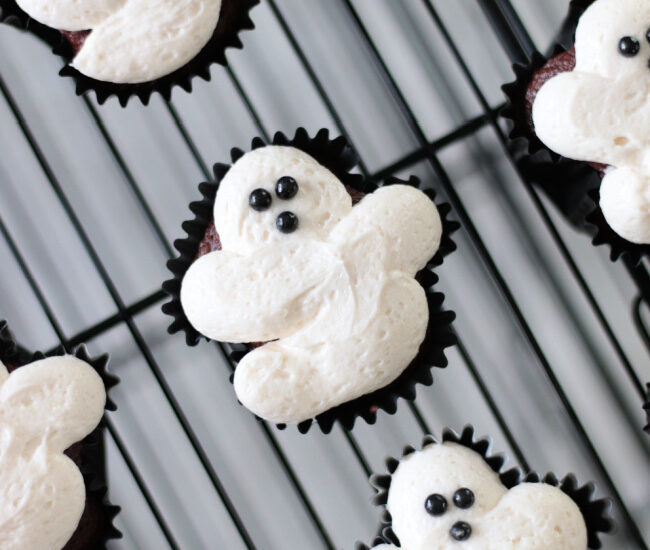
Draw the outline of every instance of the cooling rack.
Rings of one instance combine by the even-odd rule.
[[[120,410],[109,418],[107,440],[111,499],[124,508],[116,523],[125,535],[110,548],[234,549],[353,548],[356,540],[371,542],[378,529],[380,512],[371,506],[367,474],[382,469],[383,459],[427,433],[471,423],[522,468],[576,474],[581,482],[594,479],[599,495],[610,495],[618,532],[605,540],[604,548],[647,548],[650,543],[650,439],[643,432],[643,384],[650,379],[649,265],[609,262],[606,249],[592,247],[589,237],[571,227],[540,192],[519,176],[499,113],[503,100],[500,85],[512,79],[510,66],[549,46],[567,8],[566,0],[264,0],[252,13],[257,29],[243,37],[245,50],[230,53],[230,68],[213,68],[211,83],[195,81],[192,95],[176,91],[170,104],[155,97],[148,108],[134,103],[122,110],[114,99],[99,107],[93,97],[76,98],[71,81],[56,76],[61,64],[35,39],[12,28],[0,28],[0,313],[27,347],[42,349],[87,342],[92,352],[111,351],[112,369],[123,381],[113,394]],[[464,225],[457,238],[459,247],[440,270],[440,288],[457,314],[458,347],[449,352],[450,367],[436,373],[433,387],[419,389],[415,406],[401,401],[396,415],[381,413],[375,426],[358,423],[350,434],[337,427],[327,437],[313,430],[306,436],[259,422],[238,405],[228,380],[232,368],[219,346],[206,343],[189,350],[180,335],[167,336],[160,283],[168,277],[165,267],[200,181],[210,177],[211,163],[228,160],[230,146],[246,147],[254,135],[268,139],[276,130],[292,133],[299,126],[346,135],[361,156],[360,171],[375,178],[416,174],[453,205],[453,216]]]

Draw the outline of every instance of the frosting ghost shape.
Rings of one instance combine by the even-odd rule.
[[[91,433],[101,420],[106,402],[106,394],[101,377],[86,363],[74,357],[65,356],[44,359],[19,368],[10,374],[0,362],[0,547],[4,550],[59,550],[65,546],[75,532],[85,507],[86,496],[83,476],[73,461],[63,454],[65,450]]]
[[[214,207],[214,221],[223,249],[198,258],[184,276],[180,298],[186,316],[195,329],[212,339],[235,343],[268,342],[245,355],[235,370],[234,385],[239,401],[258,416],[277,423],[300,422],[390,384],[411,363],[424,339],[429,318],[428,304],[424,290],[413,278],[437,252],[442,234],[441,219],[433,202],[423,192],[406,185],[392,185],[368,194],[353,208],[351,197],[335,175],[309,155],[293,147],[267,146],[246,154],[232,166],[220,184]],[[287,227],[282,219],[294,220]]]
[[[193,59],[210,40],[218,24],[222,0],[17,0],[18,5],[30,16],[49,27],[65,31],[91,30],[72,64],[75,68],[88,77],[107,82],[135,84],[156,80],[177,70]]]
[[[509,490],[502,484],[498,476],[478,453],[459,444],[448,443],[432,444],[402,459],[391,480],[386,507],[392,518],[392,529],[400,541],[402,550],[535,550],[543,549],[564,550],[586,550],[588,541],[587,530],[582,514],[574,501],[558,488],[541,483],[522,483]],[[388,544],[377,546],[374,550],[389,550],[397,547]]]
[[[539,92],[533,104],[533,118],[536,135],[552,150],[568,158],[609,165],[602,183],[600,205],[608,224],[621,236],[631,242],[641,244],[650,243],[650,118],[650,3],[644,0],[597,0],[583,14],[577,27],[575,44],[576,64],[574,71],[559,74],[546,82]]]

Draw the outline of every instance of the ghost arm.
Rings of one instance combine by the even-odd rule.
[[[46,434],[49,449],[62,452],[74,443],[81,440],[90,433],[99,423],[102,417],[106,400],[105,388],[101,378],[93,368],[81,360],[71,356],[62,356],[43,359],[17,369],[10,375],[5,377],[0,386],[0,426],[10,426],[21,427],[15,434],[23,440],[39,440]],[[3,375],[4,367],[0,367],[0,379]]]
[[[623,125],[625,110],[635,112],[635,118],[642,117],[647,121],[648,105],[647,99],[643,99],[641,104],[634,106],[625,99],[630,95],[622,88],[626,87],[627,80],[617,81],[586,72],[573,71],[560,74],[546,82],[537,95],[533,105],[533,117],[535,132],[542,142],[556,153],[571,159],[617,165],[622,151],[629,156],[629,148],[634,146],[636,140],[628,134],[634,134],[634,124]]]
[[[312,242],[290,249],[278,245],[266,247],[246,256],[226,251],[213,252],[202,257],[192,264],[184,278],[181,290],[181,301],[185,314],[194,328],[211,339],[235,343],[263,342],[284,337],[294,331],[311,315],[318,304],[310,299],[311,291],[321,283],[328,269],[328,257]]]
[[[435,204],[421,191],[408,185],[391,185],[379,189],[373,193],[365,196],[349,215],[340,222],[333,232],[330,241],[339,243],[344,247],[351,248],[351,254],[358,258],[363,256],[363,242],[374,247],[376,242],[382,242],[386,253],[386,261],[388,269],[400,270],[411,275],[424,268],[426,264],[435,254],[439,248],[442,232],[442,223]],[[368,250],[368,262],[377,256],[377,250]]]
[[[63,548],[73,535],[82,516],[85,506],[85,489],[83,477],[74,462],[64,455],[47,454],[41,449],[27,461],[24,456],[19,459],[13,452],[0,458],[0,547],[4,550],[46,549]]]

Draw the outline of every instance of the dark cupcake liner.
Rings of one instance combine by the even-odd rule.
[[[372,542],[370,546],[367,545],[363,543],[357,543],[355,546],[355,550],[370,550],[375,547],[386,543],[386,542],[383,538],[379,537]]]
[[[83,476],[86,489],[86,506],[78,528],[63,550],[96,550],[105,548],[109,540],[118,539],[122,536],[112,522],[121,509],[111,504],[107,496],[107,483],[104,441],[104,420],[99,426],[84,439],[67,450],[66,454],[76,462]],[[32,353],[16,343],[6,321],[2,320],[0,324],[0,360],[8,366],[19,367],[49,357],[62,356],[67,354],[63,347],[47,354],[39,352]],[[119,383],[119,379],[107,372],[109,358],[107,354],[96,357],[90,356],[85,346],[81,345],[71,350],[70,354],[87,363],[99,374],[106,388],[107,398],[105,409],[114,412],[117,408],[109,395],[110,390]]]
[[[559,480],[552,472],[542,476],[535,472],[523,473],[520,468],[503,469],[507,458],[502,454],[491,454],[492,440],[486,437],[478,437],[473,426],[467,425],[460,434],[449,428],[445,428],[441,440],[429,435],[423,439],[421,448],[442,441],[460,444],[478,453],[499,477],[504,486],[510,489],[522,483],[544,483],[559,488],[576,503],[584,518],[588,533],[588,547],[594,549],[601,548],[600,534],[613,533],[614,523],[609,514],[612,505],[609,499],[595,499],[596,489],[594,483],[590,482],[581,486],[572,473]],[[400,463],[400,459],[391,457],[386,460],[388,473],[383,475],[373,475],[370,482],[377,492],[373,500],[375,505],[384,507],[382,522],[384,526],[381,537],[384,542],[399,545],[399,540],[391,528],[391,516],[385,508],[387,501],[392,478]],[[415,448],[408,446],[403,449],[402,459],[415,452]]]
[[[646,417],[649,425],[642,429],[648,434],[650,434],[650,381],[646,386],[646,399],[643,405],[643,409],[646,413]]]
[[[575,31],[581,16],[594,0],[572,0],[568,14],[548,55],[534,52],[529,63],[525,65],[517,64],[513,66],[516,79],[502,87],[507,100],[501,115],[511,124],[510,137],[515,158],[523,176],[528,181],[540,187],[573,226],[591,235],[593,246],[607,245],[610,249],[610,260],[615,261],[626,255],[634,265],[650,253],[650,245],[635,244],[618,235],[608,224],[599,205],[599,190],[603,177],[598,169],[586,162],[569,159],[561,156],[546,147],[535,134],[526,97],[526,93],[534,74],[552,58],[564,53],[573,46]]]
[[[511,146],[515,159],[523,177],[540,188],[566,218],[577,229],[585,231],[585,216],[593,210],[593,202],[587,193],[600,186],[600,175],[587,163],[564,158],[547,148],[535,134],[526,93],[534,74],[547,63],[549,59],[567,51],[561,44],[555,44],[549,56],[534,52],[528,65],[517,64],[513,66],[516,80],[502,87],[507,100],[501,116],[509,121],[511,128],[510,134]]]
[[[442,264],[444,257],[457,248],[450,235],[459,228],[459,223],[447,219],[451,209],[448,204],[438,204],[438,208],[443,224],[443,236],[440,249],[417,278],[425,290],[429,304],[430,318],[426,337],[418,355],[397,379],[382,389],[331,409],[310,420],[298,424],[299,431],[306,434],[315,419],[323,433],[329,433],[337,420],[346,429],[351,431],[357,417],[361,417],[372,425],[380,409],[392,414],[396,412],[398,399],[415,400],[416,384],[429,385],[433,384],[432,367],[443,368],[448,364],[443,350],[457,343],[451,326],[455,313],[443,309],[444,295],[432,289],[438,278],[432,269]],[[199,184],[202,199],[189,205],[195,219],[184,222],[182,227],[188,236],[175,242],[174,246],[180,253],[179,257],[167,263],[174,277],[163,284],[163,288],[171,298],[163,306],[163,312],[174,318],[167,331],[171,334],[184,331],[187,345],[196,346],[202,337],[191,325],[185,315],[180,300],[180,294],[183,277],[196,258],[200,243],[213,219],[213,207],[219,183],[228,171],[231,165],[216,164],[214,168],[215,181]],[[351,192],[370,193],[379,186],[360,175],[349,173],[358,163],[358,157],[343,137],[331,139],[328,130],[322,129],[312,138],[304,128],[299,128],[293,138],[289,138],[282,133],[276,133],[271,144],[293,146],[309,154],[334,173]],[[245,344],[225,344],[226,350],[233,363],[237,364],[251,348]],[[420,181],[414,177],[407,181],[390,178],[383,185],[403,183],[420,188]],[[255,138],[250,146],[253,150],[268,145],[260,138]],[[245,153],[239,149],[233,149],[231,155],[233,163]],[[433,200],[436,195],[430,190],[422,190]]]
[[[585,225],[587,229],[593,237],[592,242],[593,246],[599,246],[604,245],[609,247],[609,256],[612,261],[616,261],[624,256],[635,266],[640,263],[642,259],[650,254],[650,244],[636,244],[626,240],[617,233],[609,226],[599,205],[599,188],[587,192],[587,196],[591,201],[591,210],[585,217]]]
[[[560,157],[545,146],[541,140],[535,135],[530,109],[526,97],[529,86],[534,76],[550,59],[568,50],[560,44],[555,44],[548,56],[536,51],[532,53],[529,63],[525,64],[515,63],[512,67],[516,80],[503,85],[502,90],[506,97],[506,103],[501,111],[500,115],[509,121],[511,125],[509,136],[511,140],[518,140],[517,145],[519,149],[524,149],[527,154],[534,154],[540,151],[547,151],[550,159],[543,158],[547,162],[554,162]]]
[[[211,80],[210,69],[214,63],[227,67],[226,50],[230,48],[237,49],[244,48],[239,36],[242,31],[255,29],[249,14],[250,10],[258,4],[260,0],[223,0],[219,21],[213,36],[197,56],[178,70],[154,81],[135,84],[118,84],[96,80],[82,74],[70,65],[76,54],[70,43],[59,31],[36,22],[16,4],[15,0],[0,0],[0,23],[8,23],[30,32],[45,41],[52,49],[53,53],[64,59],[65,65],[60,72],[60,76],[72,78],[75,82],[76,94],[82,95],[89,91],[94,91],[100,105],[112,96],[116,96],[124,108],[133,96],[138,97],[143,104],[147,106],[152,95],[158,92],[168,102],[171,98],[172,90],[176,85],[188,92],[192,92],[192,79],[197,76],[207,81]]]

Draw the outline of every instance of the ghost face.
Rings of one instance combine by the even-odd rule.
[[[582,16],[576,31],[576,71],[592,73],[608,78],[616,79],[626,76],[639,78],[638,85],[650,80],[650,7],[645,0],[597,0]]]
[[[386,507],[392,518],[392,527],[404,550],[534,550],[542,548],[557,550],[584,550],[587,546],[587,534],[584,520],[576,504],[559,489],[543,484],[521,484],[510,490],[503,486],[498,476],[479,454],[461,445],[449,443],[431,445],[403,459],[392,478]]]
[[[295,148],[278,146],[268,146],[250,152],[230,169],[220,184],[214,208],[215,225],[220,237],[223,249],[250,252],[267,245],[277,246],[302,240],[324,241],[337,223],[352,210],[352,201],[344,186],[335,175],[306,153]]]

